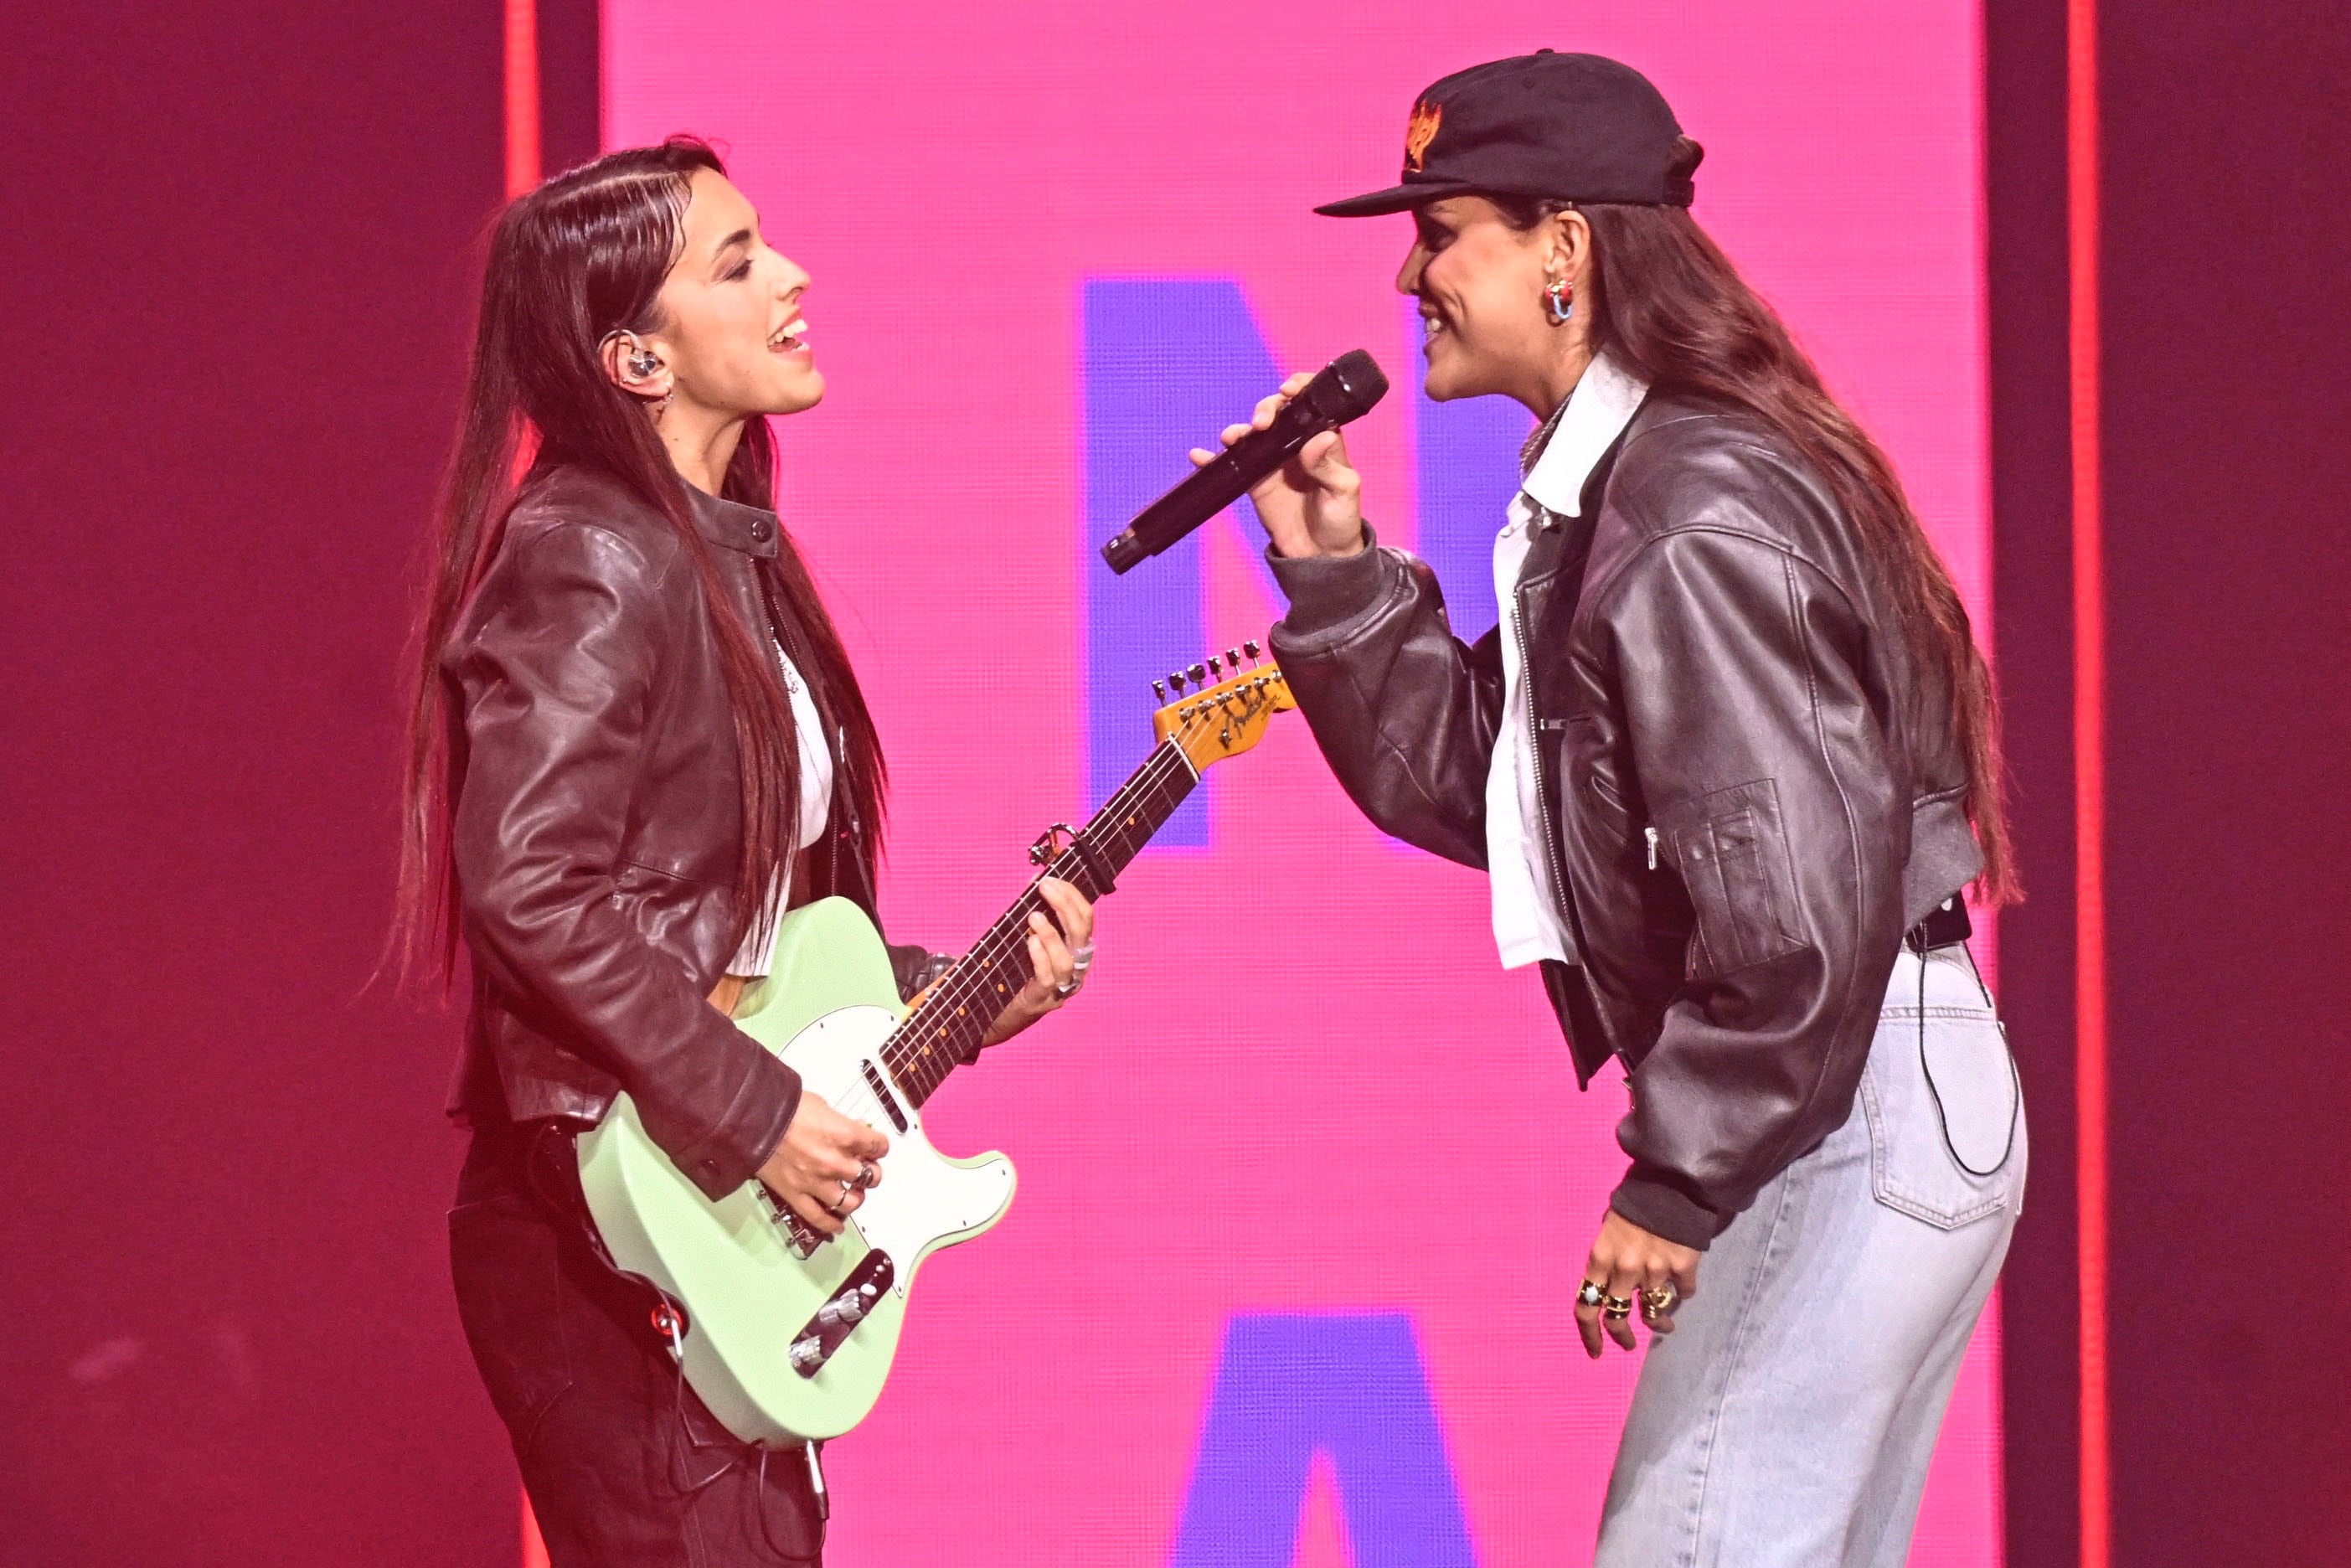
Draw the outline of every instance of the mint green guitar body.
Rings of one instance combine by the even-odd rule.
[[[918,1111],[884,1070],[880,1049],[904,1014],[883,943],[856,904],[831,897],[790,912],[778,925],[770,977],[747,992],[735,1015],[738,1026],[799,1071],[805,1085],[846,1116],[869,1123],[891,1138],[883,1183],[870,1192],[841,1238],[810,1247],[809,1231],[781,1211],[757,1180],[713,1203],[646,1134],[634,1105],[624,1093],[602,1124],[578,1140],[582,1186],[600,1235],[619,1267],[647,1278],[684,1305],[686,1327],[675,1344],[688,1385],[728,1429],[748,1442],[775,1445],[833,1437],[853,1427],[876,1404],[895,1356],[915,1270],[934,1251],[983,1234],[1007,1212],[1017,1185],[1011,1163],[998,1153],[959,1161],[939,1155],[924,1134]]]

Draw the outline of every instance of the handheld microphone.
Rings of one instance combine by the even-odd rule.
[[[1388,390],[1388,381],[1367,351],[1356,349],[1331,362],[1281,409],[1267,430],[1253,431],[1161,497],[1100,551],[1114,573],[1123,574],[1144,560],[1166,549],[1244,495],[1256,482],[1278,469],[1315,435],[1355,420],[1374,406]]]

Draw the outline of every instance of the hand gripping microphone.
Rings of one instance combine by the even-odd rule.
[[[1114,573],[1123,574],[1144,560],[1164,551],[1243,496],[1253,484],[1278,469],[1315,435],[1355,420],[1374,406],[1388,390],[1387,379],[1366,350],[1346,352],[1322,370],[1278,413],[1269,429],[1251,432],[1155,502],[1100,551]]]

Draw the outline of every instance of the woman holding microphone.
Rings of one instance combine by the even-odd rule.
[[[2021,1103],[2001,1027],[1966,948],[1965,886],[1994,904],[2011,892],[1992,690],[1959,597],[1884,456],[1688,212],[1700,152],[1646,79],[1616,61],[1544,51],[1448,76],[1413,106],[1399,185],[1318,209],[1341,217],[1410,212],[1416,234],[1395,286],[1420,303],[1430,397],[1510,396],[1540,421],[1494,551],[1501,624],[1472,645],[1454,636],[1433,574],[1366,526],[1342,436],[1329,432],[1251,492],[1290,609],[1271,641],[1322,750],[1351,796],[1385,831],[1491,874],[1493,927],[1503,965],[1539,967],[1583,1084],[1615,1058],[1632,1092],[1617,1136],[1629,1163],[1593,1236],[1574,1312],[1587,1353],[1635,1346],[1635,1311],[1654,1333],[1619,1449],[1597,1545],[1601,1564],[1901,1564],[1944,1406],[2016,1219],[2026,1161]],[[1299,376],[1256,410],[1259,428],[1306,380]]]

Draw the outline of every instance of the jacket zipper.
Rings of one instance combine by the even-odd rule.
[[[1660,837],[1655,826],[1645,826],[1643,831],[1646,847],[1646,864],[1649,871],[1654,872],[1659,869],[1659,855]]]
[[[1534,768],[1546,862],[1556,898],[1577,948],[1575,968],[1604,1033],[1602,1043],[1611,1045],[1609,1054],[1624,1059],[1623,1049],[1605,1038],[1605,1010],[1583,949],[1585,941],[1564,870],[1563,850],[1560,847],[1553,804],[1545,778],[1540,733],[1535,723],[1533,668],[1525,627],[1523,584],[1514,591],[1511,614],[1512,632],[1520,655],[1521,695],[1525,704],[1525,733]],[[1625,1059],[1628,1078],[1631,1069],[1629,1059]]]
[[[1547,870],[1552,879],[1555,897],[1561,901],[1563,914],[1567,901],[1566,881],[1563,871],[1563,852],[1559,845],[1543,765],[1542,747],[1535,717],[1532,668],[1526,632],[1522,588],[1514,593],[1511,617],[1513,636],[1520,655],[1520,698],[1524,706],[1523,730],[1535,777]]]

